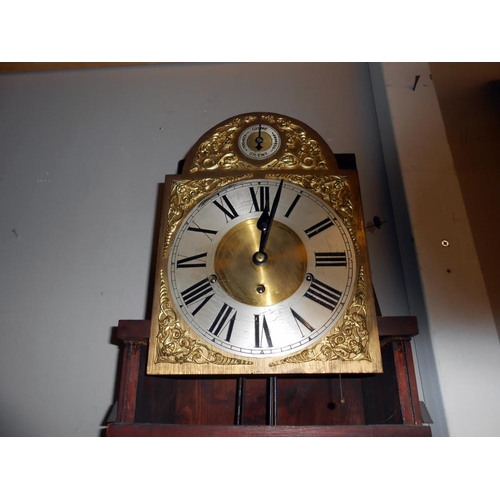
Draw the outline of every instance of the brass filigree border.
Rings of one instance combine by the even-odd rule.
[[[199,365],[203,364],[226,365],[252,365],[252,362],[227,356],[215,351],[204,343],[197,339],[193,339],[181,326],[173,309],[168,293],[163,270],[160,270],[160,290],[159,299],[160,311],[158,317],[158,322],[159,328],[156,340],[156,354],[155,363],[163,363],[182,364],[191,363]]]
[[[252,177],[250,174],[244,175],[216,178],[209,178],[182,180],[177,180],[172,182],[170,197],[170,205],[168,211],[164,237],[163,252],[163,256],[166,258],[172,236],[179,224],[184,218],[186,213],[197,203],[214,192],[229,184]]]
[[[334,328],[333,333],[328,335],[312,347],[305,349],[294,355],[273,362],[268,366],[277,366],[287,364],[297,364],[318,361],[324,362],[333,361],[372,361],[368,352],[369,342],[369,333],[367,325],[366,292],[363,267],[360,267],[356,292],[340,326]]]
[[[340,326],[313,346],[283,359],[270,363],[270,367],[279,365],[305,363],[313,361],[371,361],[368,351],[369,335],[366,322],[366,291],[363,266],[359,271],[356,291]],[[252,365],[253,362],[227,356],[218,352],[199,340],[191,337],[188,332],[181,327],[168,295],[163,270],[160,270],[160,282],[158,328],[155,363],[237,365]],[[167,256],[172,236],[187,212],[198,202],[227,185],[253,177],[251,174],[218,178],[207,178],[173,181],[171,188],[171,203],[168,211],[164,242],[164,256]],[[322,199],[331,206],[341,215],[353,241],[357,253],[360,253],[353,224],[354,216],[349,184],[344,177],[332,175],[305,175],[278,173],[268,173],[265,178],[279,178],[301,186]]]
[[[263,120],[277,127],[283,135],[282,139],[285,145],[281,155],[266,164],[256,166],[242,159],[239,154],[239,149],[237,144],[239,133],[247,126],[259,118],[256,116],[239,117],[217,128],[211,136],[200,144],[189,172],[196,172],[220,170],[252,170],[285,169],[327,170],[327,165],[320,144],[314,139],[301,127],[290,120],[269,114],[260,116]]]

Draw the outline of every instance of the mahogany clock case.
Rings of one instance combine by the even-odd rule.
[[[166,177],[162,215],[159,234],[152,321],[121,320],[118,327],[118,338],[122,343],[119,391],[116,419],[108,425],[107,436],[430,436],[430,428],[423,424],[418,397],[410,341],[418,332],[415,317],[377,317],[377,306],[371,280],[359,185],[354,154],[332,154],[325,141],[307,125],[288,117],[269,113],[250,113],[229,119],[214,127],[200,138],[184,161],[180,175]],[[185,319],[198,314],[212,299],[204,291],[208,287],[204,280],[198,303],[186,303],[188,284],[184,283],[176,299],[173,293],[172,279],[168,278],[168,265],[176,267],[175,271],[206,272],[209,250],[202,249],[180,255],[169,261],[178,234],[191,228],[201,237],[212,237],[216,229],[192,224],[191,214],[216,200],[227,216],[229,240],[236,239],[231,232],[241,211],[224,203],[224,195],[230,201],[228,187],[238,187],[242,182],[258,213],[239,222],[250,220],[255,233],[267,197],[269,206],[285,192],[282,184],[317,198],[335,212],[330,221],[338,217],[354,251],[355,284],[340,318],[319,340],[292,354],[282,363],[283,355],[269,355],[274,367],[250,363],[267,357],[229,355],[249,363],[232,363],[228,358],[228,349],[219,349]],[[326,254],[327,263],[339,258],[342,268],[349,252],[311,248],[312,262],[318,264],[317,254]],[[287,226],[286,215],[291,206],[286,204],[276,211],[276,221]],[[355,336],[365,350],[331,349],[353,341]],[[303,233],[313,226],[305,224],[299,240],[308,242]],[[324,352],[336,353],[336,359],[325,359]],[[230,322],[220,327],[227,337]],[[298,323],[310,323],[303,313]],[[189,314],[179,312],[186,306],[192,307]],[[219,313],[231,309],[218,305]],[[200,280],[186,274],[193,284]],[[279,301],[271,301],[271,308],[276,308]],[[328,222],[322,233],[334,225]],[[319,219],[320,230],[326,224]],[[363,359],[353,359],[360,352]],[[229,288],[228,295],[237,293]]]

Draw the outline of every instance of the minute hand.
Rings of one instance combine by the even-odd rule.
[[[261,230],[261,237],[259,249],[259,253],[264,253],[267,242],[271,228],[278,206],[280,198],[283,185],[283,180],[281,180],[280,184],[272,204],[271,211],[268,218],[265,217],[267,224],[264,223],[263,226],[267,226]]]

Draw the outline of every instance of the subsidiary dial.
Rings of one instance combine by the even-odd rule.
[[[262,160],[266,159],[274,155],[279,149],[281,145],[281,139],[279,134],[276,129],[267,124],[259,123],[246,128],[241,134],[239,138],[238,143],[241,152],[246,156],[253,159]]]

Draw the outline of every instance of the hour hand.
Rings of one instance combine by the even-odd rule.
[[[267,238],[267,234],[269,229],[270,221],[270,217],[269,212],[267,206],[266,206],[260,217],[257,222],[257,229],[261,231],[261,235],[259,249],[259,253],[263,253],[264,251]]]
[[[261,236],[258,255],[256,253],[254,256],[254,263],[258,258],[260,266],[264,263],[261,259],[267,262],[267,257],[265,253],[265,249],[270,230],[274,219],[281,195],[281,191],[283,187],[283,179],[280,183],[271,208],[271,214],[268,210],[267,203],[257,223],[257,227],[261,232]]]

